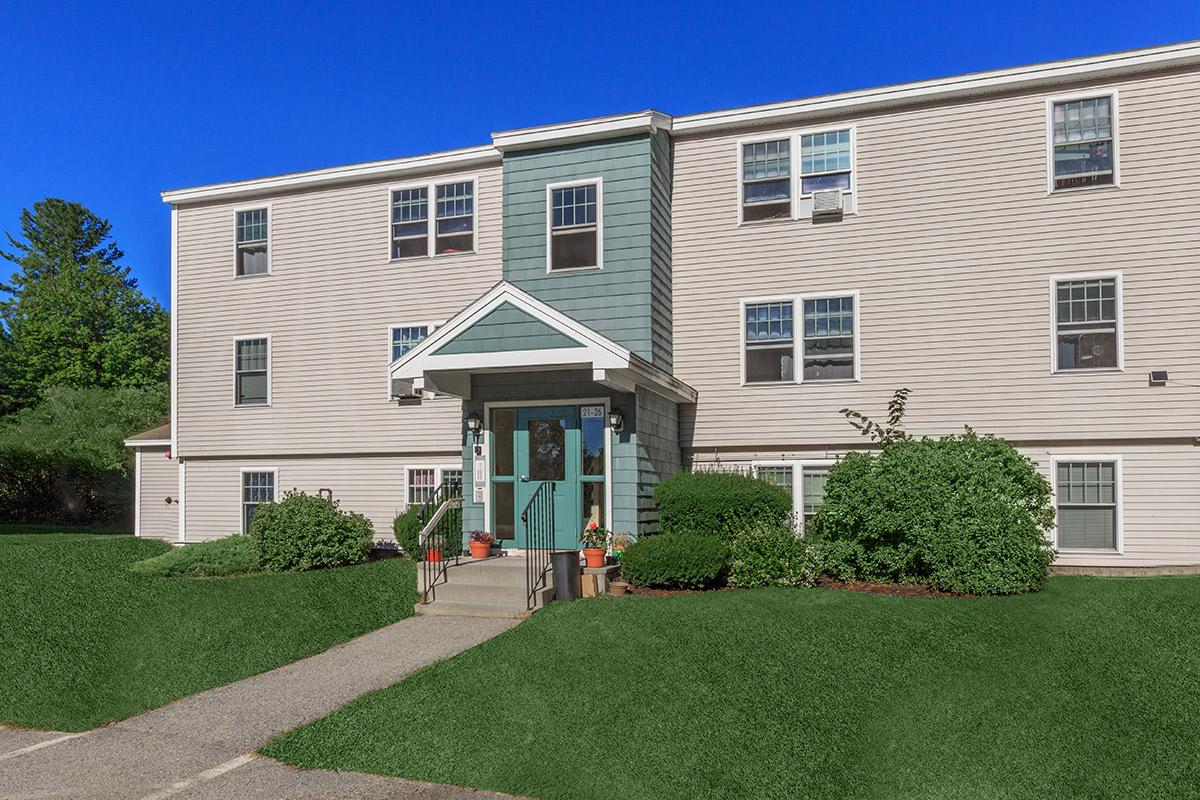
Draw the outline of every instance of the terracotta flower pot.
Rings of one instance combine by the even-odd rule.
[[[491,545],[486,542],[470,540],[469,545],[470,553],[473,558],[486,558],[490,556]]]
[[[435,549],[429,549],[426,553],[426,560],[432,562],[438,562],[442,561],[442,556],[440,551]]]
[[[609,589],[611,594],[615,597],[620,597],[624,595],[628,588],[628,583],[623,581],[615,581],[610,584]]]
[[[602,568],[605,564],[605,548],[601,547],[584,547],[583,551],[585,558],[585,564],[587,568]]]

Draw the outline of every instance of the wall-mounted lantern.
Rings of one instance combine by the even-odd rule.
[[[613,432],[620,432],[623,430],[624,422],[624,414],[620,408],[614,407],[609,411],[609,421],[610,427]]]
[[[477,412],[473,411],[467,415],[466,420],[467,428],[473,438],[475,443],[478,444],[481,438],[483,429],[483,420]]]

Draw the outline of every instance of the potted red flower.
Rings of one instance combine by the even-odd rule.
[[[585,558],[585,564],[587,568],[600,568],[605,565],[607,540],[608,532],[593,520],[588,525],[580,537]]]
[[[470,536],[469,545],[470,553],[473,558],[486,558],[490,556],[491,547],[495,540],[493,535],[485,531],[477,530],[471,532]]]

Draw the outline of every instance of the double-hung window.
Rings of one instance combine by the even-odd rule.
[[[461,488],[463,477],[463,471],[461,465],[444,465],[442,466],[425,466],[409,467],[406,471],[406,498],[408,506],[424,504],[433,498],[439,485],[445,481],[457,482]]]
[[[427,325],[403,326],[394,326],[390,328],[391,361],[396,361],[415,347],[429,335],[432,326]]]
[[[1116,180],[1116,122],[1115,95],[1103,95],[1089,98],[1053,101],[1050,110],[1052,173],[1052,188],[1056,190],[1115,184]]]
[[[806,525],[811,521],[823,501],[826,482],[829,472],[829,466],[803,466],[801,470],[801,509],[803,520]]]
[[[475,244],[475,205],[476,183],[473,179],[392,188],[391,193],[391,231],[390,258],[400,259],[473,252]],[[433,225],[430,219],[431,198],[433,205]]]
[[[1091,460],[1055,461],[1055,489],[1057,508],[1056,537],[1059,550],[1117,550],[1119,545],[1119,464],[1113,460]]]
[[[803,358],[802,381],[848,380],[856,378],[855,337],[855,296],[834,297],[803,299]]]
[[[276,472],[272,470],[255,471],[243,470],[241,474],[242,480],[241,494],[242,498],[241,506],[242,534],[249,533],[252,520],[256,510],[260,504],[274,502],[275,496]]]
[[[236,211],[236,276],[246,276],[266,274],[270,273],[269,256],[269,209],[265,207]]]
[[[268,337],[235,339],[235,405],[240,406],[264,406],[270,404],[270,382],[269,377],[270,351],[270,342]]]
[[[1058,370],[1117,369],[1121,366],[1120,345],[1120,281],[1118,275],[1057,279],[1053,280],[1054,366]]]
[[[742,145],[742,199],[742,222],[750,222],[792,218],[791,138],[747,143]]]
[[[823,501],[826,479],[829,472],[829,466],[827,462],[812,464],[801,462],[776,462],[776,463],[755,464],[754,471],[757,477],[779,487],[790,498],[797,523],[806,525],[810,522]]]
[[[816,192],[836,190],[849,193],[852,183],[852,149],[850,128],[823,132],[800,134],[801,171],[800,169],[801,196],[808,197]]]
[[[794,376],[793,368],[795,352],[794,327],[793,322],[794,302],[790,300],[749,303],[744,305],[744,379],[746,383],[791,382]]]
[[[602,182],[597,180],[569,184],[553,184],[548,186],[548,271],[595,268],[602,267],[603,238],[602,233]]]

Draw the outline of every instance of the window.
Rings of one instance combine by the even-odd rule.
[[[475,239],[475,178],[441,183],[433,183],[417,186],[398,187],[391,190],[391,231],[390,258],[398,259],[444,255],[474,251]],[[434,203],[434,226],[430,226],[430,197]]]
[[[394,361],[400,358],[415,347],[429,335],[432,325],[420,325],[418,326],[399,326],[390,328],[391,354],[391,360]]]
[[[436,208],[436,232],[435,253],[440,254],[471,252],[474,248],[474,184],[471,180],[436,186],[437,203]]]
[[[269,208],[259,208],[257,209],[236,211],[236,236],[237,248],[236,275],[241,276],[268,274],[270,270],[269,261]]]
[[[1120,368],[1119,305],[1119,280],[1117,276],[1053,280],[1054,364],[1056,370],[1114,369]]]
[[[817,191],[836,190],[849,191],[851,186],[852,152],[850,129],[800,135],[801,173],[801,195],[810,195]]]
[[[548,271],[599,267],[602,263],[601,202],[601,183],[598,178],[595,182],[568,185],[551,185],[547,187],[549,200]]]
[[[408,258],[428,255],[428,189],[424,187],[396,190],[392,192],[392,258]]]
[[[792,218],[790,153],[792,144],[788,138],[770,141],[746,143],[742,145],[742,221],[747,222]]]
[[[240,339],[235,341],[235,404],[239,406],[262,406],[270,404],[269,377],[269,337]]]
[[[1083,461],[1055,462],[1055,489],[1057,505],[1057,545],[1060,550],[1118,550],[1118,463],[1111,460]]]
[[[794,303],[789,300],[746,304],[744,308],[744,379],[746,383],[784,382],[793,380],[794,343],[793,326]]]
[[[406,499],[408,506],[421,505],[427,502],[435,496],[438,486],[444,481],[457,482],[461,492],[463,477],[463,470],[461,464],[452,465],[411,467],[406,470]]]
[[[803,299],[804,320],[802,381],[837,380],[851,380],[856,377],[855,348],[854,296]]]
[[[275,494],[276,473],[273,469],[263,471],[242,471],[242,533],[248,533],[256,509],[259,504],[274,502]]]
[[[825,486],[829,471],[829,467],[821,466],[803,466],[802,471],[801,498],[803,519],[805,524],[810,521],[823,501]]]
[[[771,465],[769,466],[759,466],[756,471],[759,478],[779,487],[791,498],[793,497],[793,467],[786,465]]]
[[[1115,95],[1053,102],[1051,112],[1051,145],[1053,190],[1115,184],[1116,180],[1116,132]]]

